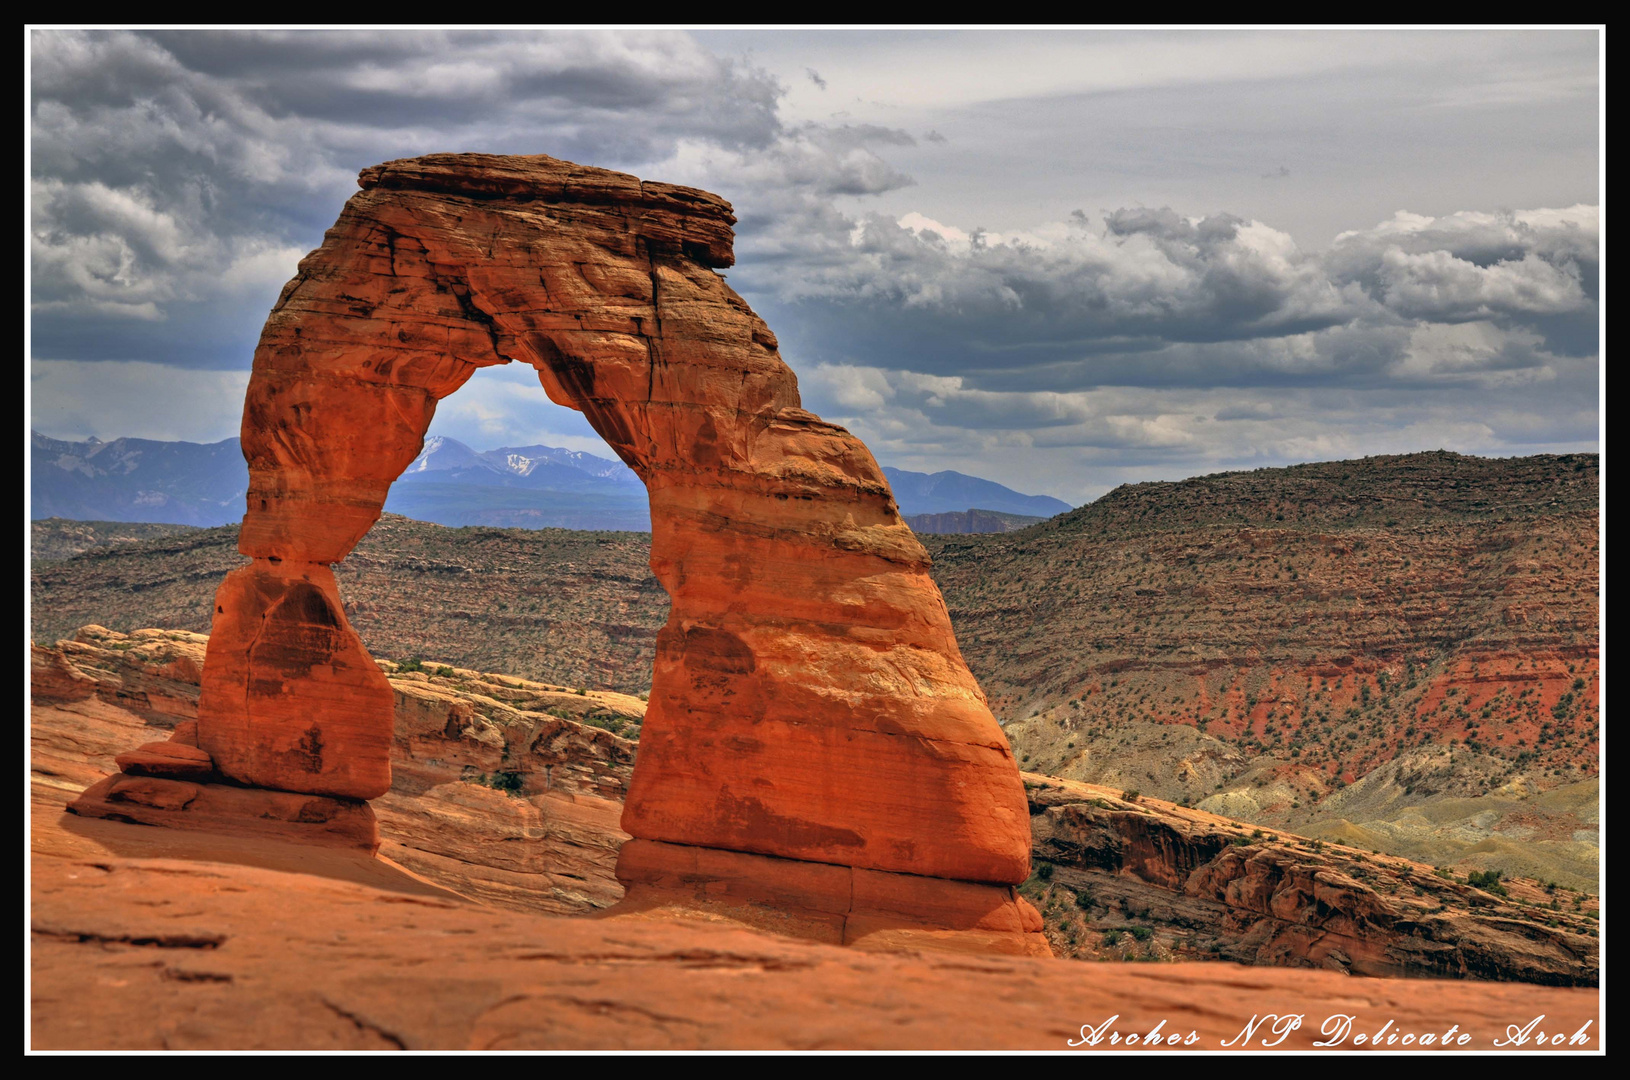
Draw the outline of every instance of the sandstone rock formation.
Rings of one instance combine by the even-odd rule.
[[[1128,1033],[1197,1034],[1189,1050],[1237,1049],[1252,1014],[1302,1014],[1306,1021],[1277,1047],[1311,1052],[1327,1015],[1354,1015],[1353,1033],[1469,1032],[1467,1050],[1484,1051],[1538,1015],[1545,1034],[1585,1031],[1586,1041],[1556,1050],[1603,1048],[1598,991],[1495,983],[1347,978],[1336,973],[1206,964],[1085,964],[1033,957],[880,954],[786,939],[732,927],[698,927],[678,922],[612,922],[473,907],[358,853],[257,843],[210,848],[208,835],[64,818],[37,795],[33,814],[30,1037],[33,1050],[618,1049],[678,1050],[990,1049],[1069,1050],[1085,1024]],[[1277,1038],[1258,1032],[1249,1049]],[[1105,1040],[1079,1049],[1117,1050]]]
[[[1308,1021],[1279,1047],[1309,1050],[1329,1013],[1356,1015],[1354,1032],[1467,1030],[1477,1051],[1542,1013],[1544,1032],[1586,1030],[1585,1051],[1601,1047],[1598,991],[1495,983],[1349,978],[1332,972],[1245,968],[1231,964],[1093,964],[1010,956],[886,955],[668,919],[597,921],[488,896],[470,904],[468,882],[425,881],[431,875],[350,849],[77,818],[60,812],[68,799],[115,768],[115,758],[173,725],[184,740],[188,723],[138,705],[140,693],[180,712],[183,698],[158,694],[159,671],[196,646],[196,635],[145,630],[35,650],[31,822],[31,1049],[844,1049],[1067,1049],[1085,1022],[1143,1035],[1156,1025],[1200,1037],[1189,1049],[1240,1048],[1238,1034],[1252,1013],[1303,1013]],[[455,781],[416,795],[395,791],[377,802],[387,853],[396,824],[414,806],[419,826],[442,822],[441,843],[481,833],[466,855],[488,858],[503,848],[542,849],[551,840],[470,828],[471,818],[494,805],[539,810],[553,829],[558,808],[597,804],[593,796],[514,796]],[[436,751],[429,731],[416,727],[414,762],[452,759],[478,741],[462,735]],[[439,812],[443,787],[468,793],[465,818]],[[393,685],[443,693],[465,679],[424,683],[391,675]],[[508,899],[548,896],[533,881]],[[547,861],[560,869],[565,845],[555,842]],[[615,887],[608,858],[598,878]],[[466,703],[490,711],[472,691]]]
[[[256,786],[349,799],[374,799],[390,789],[391,689],[349,626],[331,572],[377,519],[390,484],[418,453],[436,405],[480,368],[517,359],[533,365],[551,399],[581,411],[649,488],[653,524],[651,566],[673,601],[658,641],[652,695],[622,825],[636,837],[674,847],[709,848],[903,875],[901,897],[926,877],[987,884],[989,906],[1024,924],[1023,906],[1009,888],[1028,873],[1028,816],[1013,757],[958,649],[925,552],[902,521],[881,469],[857,438],[800,408],[796,381],[770,331],[713,269],[732,264],[730,207],[714,195],[540,157],[437,155],[368,168],[333,229],[282,292],[257,346],[241,434],[251,478],[239,549],[254,560],[220,586],[199,707],[199,744],[225,776]]]
[[[1041,906],[1058,954],[1080,958],[1185,959],[1208,956],[1256,965],[1318,967],[1364,976],[1493,979],[1563,986],[1595,986],[1599,975],[1596,901],[1584,910],[1584,896],[1518,879],[1495,894],[1425,865],[1281,832],[1270,833],[1201,811],[1077,782],[1027,773],[1035,856],[1047,877],[1033,879],[1024,889]]]
[[[307,795],[230,787],[176,771],[195,765],[197,670],[206,639],[183,631],[143,630],[127,635],[92,626],[49,649],[33,649],[32,768],[37,814],[51,815],[71,797],[73,812],[128,822],[192,827],[188,833],[143,828],[147,844],[248,854],[260,844],[298,840],[297,860],[342,857],[377,844],[376,876],[403,872],[489,910],[575,915],[616,911],[642,923],[704,920],[868,949],[921,948],[1018,952],[1038,935],[1013,931],[1028,909],[1011,902],[990,903],[993,887],[630,839],[618,826],[636,744],[607,728],[636,734],[643,701],[429,663],[422,672],[381,661],[395,697],[391,792],[370,804],[377,817],[377,836],[357,804]],[[1208,813],[1091,785],[1026,774],[1036,873],[1018,890],[1039,909],[1055,955],[1080,960],[1231,961],[1258,966],[1325,966],[1360,975],[1507,980],[1593,986],[1599,966],[1596,898],[1512,877],[1494,894],[1427,866],[1284,833],[1265,833]]]

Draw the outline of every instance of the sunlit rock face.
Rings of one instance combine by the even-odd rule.
[[[1006,887],[1028,874],[1027,801],[1008,745],[960,654],[925,551],[902,520],[881,469],[858,438],[802,409],[795,376],[778,355],[776,337],[715,270],[732,264],[732,210],[718,196],[540,156],[435,155],[370,167],[321,247],[305,258],[270,315],[257,348],[241,433],[251,477],[240,547],[253,561],[221,586],[199,702],[199,743],[229,778],[271,788],[368,800],[388,790],[392,695],[346,620],[330,570],[376,522],[390,485],[419,452],[436,405],[484,365],[530,363],[552,401],[581,411],[650,491],[653,569],[673,601],[658,643],[652,692],[622,825],[634,837],[668,846],[645,850],[641,880],[654,882],[660,853],[690,846]]]

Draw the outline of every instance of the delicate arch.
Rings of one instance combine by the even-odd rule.
[[[418,453],[438,400],[456,391],[478,367],[516,360],[533,365],[551,399],[580,411],[647,485],[651,504],[653,569],[673,601],[658,641],[651,698],[623,823],[640,840],[971,882],[1018,883],[1028,874],[1027,802],[1007,743],[961,657],[925,551],[901,520],[883,473],[859,439],[801,408],[795,375],[779,358],[775,336],[712,268],[731,265],[734,216],[718,196],[537,156],[440,155],[376,165],[273,308],[256,351],[241,435],[251,477],[239,549],[254,560],[221,585],[200,699],[199,741],[225,775],[256,786],[368,799],[388,790],[392,692],[345,619],[331,571],[379,517],[389,486]]]

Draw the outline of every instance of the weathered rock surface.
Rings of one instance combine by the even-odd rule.
[[[429,672],[399,672],[383,663],[397,700],[393,791],[375,802],[382,856],[423,880],[493,908],[559,914],[598,912],[625,898],[617,911],[638,921],[688,920],[761,929],[827,943],[1015,952],[1041,935],[1011,933],[1011,920],[1026,928],[1036,907],[1055,955],[1087,960],[1230,960],[1262,966],[1324,966],[1357,974],[1514,980],[1563,985],[1593,985],[1599,968],[1596,900],[1578,892],[1507,878],[1503,897],[1415,863],[1282,833],[1265,833],[1203,811],[1052,777],[1026,776],[1037,873],[1018,890],[942,882],[799,861],[642,841],[632,843],[617,825],[634,745],[596,724],[637,732],[639,699],[436,666]],[[186,682],[168,682],[176,713],[131,713],[129,688],[168,666],[171,648],[203,649],[197,636],[147,630],[128,636],[89,626],[62,651],[35,649],[34,788],[65,801],[106,780],[117,760],[175,724],[166,754],[180,754],[193,736]],[[115,819],[140,820],[129,805],[107,807]],[[273,827],[261,836],[289,838],[299,830]],[[73,700],[40,691],[61,683]]]
[[[633,744],[595,724],[635,730],[645,703],[625,695],[584,691],[453,668],[443,675],[395,672],[395,664],[383,664],[395,702],[394,789],[373,803],[238,787],[204,775],[201,783],[176,778],[174,761],[196,762],[196,702],[204,636],[148,629],[127,635],[92,626],[53,648],[33,647],[33,769],[36,788],[55,791],[81,815],[244,837],[371,848],[422,878],[486,904],[516,910],[579,914],[613,905],[624,893],[614,874],[618,849],[628,836],[619,827],[621,797],[632,769]],[[153,765],[170,770],[164,778],[133,775]]]
[[[86,789],[67,809],[75,815],[140,825],[205,831],[220,837],[263,836],[284,842],[341,846],[359,849],[371,855],[379,848],[379,833],[376,818],[367,802],[217,783],[200,782],[149,775],[119,773]]]
[[[62,816],[61,791],[36,781],[33,815],[29,1042],[33,1050],[638,1049],[1069,1049],[1084,1025],[1109,1026],[1097,1050],[1123,1049],[1108,1033],[1197,1036],[1188,1049],[1256,1048],[1278,1037],[1260,1031],[1244,1044],[1239,1035],[1256,1013],[1304,1017],[1278,1048],[1308,1051],[1328,1015],[1354,1016],[1353,1034],[1440,1035],[1452,1026],[1471,1037],[1463,1050],[1485,1050],[1540,1015],[1545,1036],[1585,1031],[1584,1050],[1602,1049],[1598,991],[1491,983],[1349,978],[1333,972],[1238,967],[1232,964],[1094,964],[1030,957],[876,953],[685,921],[566,918],[476,906],[376,857],[261,839],[215,842],[207,835]]]
[[[612,916],[667,919],[701,916],[815,941],[890,951],[905,948],[930,948],[973,953],[1050,956],[1039,913],[1011,887],[945,880],[633,839],[620,850],[616,874],[629,892]]]
[[[199,744],[227,777],[270,788],[369,800],[390,790],[391,695],[348,622],[328,565],[344,558],[378,518],[389,486],[418,453],[436,404],[482,367],[519,359],[534,366],[551,399],[580,410],[649,488],[653,528],[651,566],[673,603],[657,642],[653,686],[622,826],[643,839],[935,878],[1012,885],[1028,873],[1028,819],[1013,757],[959,651],[925,551],[902,521],[881,469],[857,438],[801,409],[795,376],[777,355],[774,335],[712,268],[731,265],[731,208],[716,196],[541,157],[436,155],[370,167],[321,248],[305,258],[268,319],[255,355],[241,438],[251,477],[239,548],[254,564],[230,574],[219,592],[199,706]]]
[[[1327,968],[1367,976],[1495,979],[1563,986],[1596,985],[1600,971],[1595,907],[1561,902],[1574,894],[1519,879],[1502,883],[1503,895],[1474,887],[1422,864],[1284,833],[1267,833],[1224,818],[1141,796],[1130,802],[1113,789],[1027,774],[1037,867],[1046,867],[1046,879],[1033,878],[1023,890],[1041,905],[1056,952],[1062,956],[1153,958],[1217,957],[1260,965]]]
[[[150,743],[116,756],[115,761],[123,773],[130,776],[147,776],[181,780],[202,780],[212,778],[216,772],[210,756],[192,744],[171,741]]]
[[[390,726],[379,721],[391,715],[393,700],[389,684],[347,623],[330,568],[314,561],[288,564],[259,559],[251,566],[231,572],[216,594],[216,613],[204,670],[198,739],[225,777],[261,787],[356,799],[375,798],[390,789]]]

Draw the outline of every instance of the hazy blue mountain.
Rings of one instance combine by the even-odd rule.
[[[454,439],[433,435],[390,491],[386,511],[447,526],[484,525],[497,527],[649,530],[649,508],[644,486],[622,462],[577,451],[538,445],[477,451]],[[213,526],[240,521],[249,476],[236,438],[210,444],[129,439],[68,442],[32,433],[32,517]],[[951,471],[928,474],[885,468],[904,515],[962,513],[974,509],[1047,518],[1070,508],[1058,499],[1020,494],[993,482]]]
[[[406,469],[397,485],[454,482],[474,486],[597,492],[609,494],[644,494],[644,486],[623,463],[581,452],[545,446],[504,447],[481,453],[454,439],[433,435],[425,440],[424,450]]]
[[[995,482],[953,471],[944,471],[928,474],[897,469],[885,466],[883,470],[893,489],[903,516],[960,512],[976,508],[990,511],[1048,518],[1072,509],[1069,504],[1049,496],[1022,494]]]
[[[594,529],[648,531],[650,527],[648,502],[643,484],[623,463],[580,452],[544,446],[504,447],[481,453],[452,438],[433,436],[426,439],[424,449],[393,486],[384,508],[389,512],[450,526],[481,525],[497,527]]]
[[[163,523],[206,526],[235,523],[242,519],[248,476],[237,438],[209,444],[122,438],[105,443],[95,438],[82,442],[55,440],[31,431],[31,518],[36,520],[55,517],[83,520]]]

